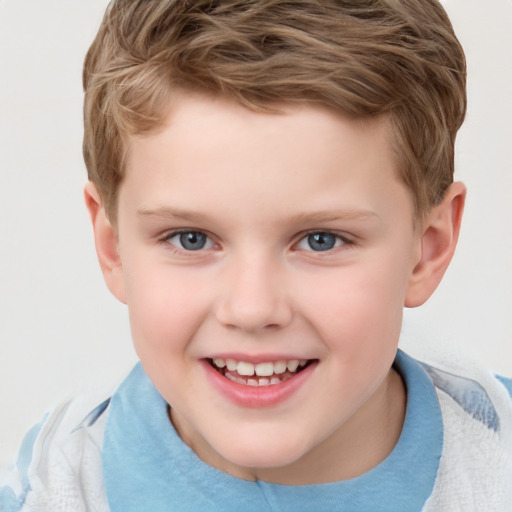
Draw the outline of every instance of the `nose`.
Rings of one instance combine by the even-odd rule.
[[[230,328],[235,328],[248,333],[252,333],[264,330],[283,328],[290,323],[293,315],[292,307],[287,297],[284,275],[284,269],[275,268],[278,266],[269,262],[265,262],[260,258],[254,257],[242,259],[231,266],[228,272],[227,285],[217,307],[216,316],[218,321],[223,325]]]

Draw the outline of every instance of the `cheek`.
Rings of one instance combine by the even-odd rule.
[[[201,280],[185,271],[173,268],[168,265],[137,265],[135,261],[128,269],[126,280],[127,300],[133,339],[136,351],[142,359],[143,355],[153,352],[160,357],[183,351],[203,319],[207,311],[204,282],[201,287]]]
[[[319,334],[328,354],[326,377],[334,399],[346,403],[349,410],[354,410],[372,395],[387,375],[395,357],[402,323],[403,303],[403,286],[398,284],[390,268],[387,273],[374,271],[370,268],[349,269],[345,272],[341,272],[337,279],[332,279],[325,285],[330,285],[329,293],[314,297],[317,314],[314,320],[310,320]],[[336,407],[334,402],[329,406]]]
[[[349,266],[339,269],[334,273],[318,278],[307,287],[311,292],[303,301],[309,306],[306,314],[332,350],[341,351],[349,364],[349,359],[363,356],[373,358],[372,354],[392,347],[396,348],[400,332],[406,285],[404,266],[396,263],[391,255],[388,259],[382,256],[365,264]]]

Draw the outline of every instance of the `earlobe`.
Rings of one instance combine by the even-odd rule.
[[[122,264],[119,252],[117,235],[115,230],[108,218],[102,203],[101,197],[96,187],[92,182],[88,182],[84,189],[84,196],[86,205],[89,212],[93,228],[96,250],[101,269],[106,283],[112,294],[121,302],[126,303],[124,280]]]
[[[424,303],[432,294],[439,284],[454,254],[459,235],[466,194],[466,188],[461,182],[455,182],[448,188],[441,203],[433,208],[423,225],[420,246],[419,257],[412,271],[408,285],[405,302],[405,307],[417,307]]]

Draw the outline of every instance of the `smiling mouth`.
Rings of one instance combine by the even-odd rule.
[[[219,373],[228,379],[239,384],[256,387],[263,386],[272,386],[280,384],[292,378],[302,371],[316,360],[296,359],[271,362],[263,362],[255,364],[248,362],[229,359],[216,358],[214,359],[207,359],[211,366]]]

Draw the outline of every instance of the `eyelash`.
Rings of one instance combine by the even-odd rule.
[[[324,230],[311,230],[300,235],[300,239],[294,245],[294,247],[298,247],[301,243],[306,242],[309,236],[317,235],[331,236],[335,238],[335,242],[337,245],[340,241],[341,244],[328,249],[315,251],[310,246],[310,249],[301,249],[310,252],[320,254],[332,254],[333,251],[340,250],[341,248],[355,245],[354,240],[346,236],[334,231]],[[174,252],[179,253],[198,253],[204,251],[205,247],[203,247],[196,249],[187,249],[183,247],[179,247],[171,242],[170,241],[171,239],[180,235],[192,234],[201,235],[206,238],[206,245],[210,240],[210,247],[206,247],[206,249],[210,249],[216,245],[208,234],[201,230],[187,229],[181,229],[167,233],[161,238],[160,242],[173,249]]]
[[[346,236],[337,232],[328,230],[311,230],[302,235],[298,242],[295,246],[297,246],[301,243],[307,241],[308,238],[313,235],[325,235],[334,237],[336,245],[339,242],[341,242],[341,244],[325,250],[314,251],[312,248],[305,251],[310,252],[317,254],[332,254],[334,251],[342,249],[344,247],[354,245],[354,241]]]
[[[180,229],[182,230],[177,230],[167,233],[162,237],[160,241],[168,247],[172,248],[174,252],[178,253],[189,253],[200,252],[205,248],[203,247],[195,250],[191,249],[189,250],[183,247],[179,247],[171,242],[169,241],[173,238],[182,235],[193,234],[200,235],[205,237],[207,241],[206,243],[210,242],[212,246],[215,245],[210,236],[203,231],[199,230],[189,229]]]

